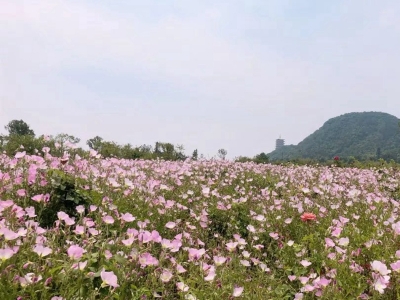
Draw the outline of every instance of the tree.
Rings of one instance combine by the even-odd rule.
[[[70,148],[71,144],[78,144],[80,141],[80,139],[72,135],[71,135],[64,133],[60,133],[62,134],[58,134],[53,140],[55,144],[58,144],[58,147],[62,153],[66,150],[66,146]]]
[[[268,155],[263,152],[259,154],[254,157],[254,161],[257,163],[267,163],[269,162],[269,158]]]
[[[197,160],[198,158],[198,151],[196,148],[193,152],[192,157],[193,160]]]
[[[98,151],[102,150],[101,149],[101,147],[103,143],[103,139],[101,137],[97,136],[94,137],[94,138],[87,140],[87,145],[90,147],[88,148]]]
[[[227,154],[227,150],[223,149],[219,149],[218,152],[218,156],[223,160],[225,160]]]
[[[35,134],[34,132],[27,123],[22,120],[11,120],[5,127],[5,128],[9,133],[10,137],[12,135],[17,135],[22,136],[27,135],[31,136],[35,136]]]
[[[174,154],[175,158],[173,159],[178,160],[185,160],[187,158],[185,154],[184,155],[184,150],[185,150],[183,145],[177,145],[174,152],[175,152]]]

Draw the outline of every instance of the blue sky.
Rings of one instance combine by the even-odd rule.
[[[288,144],[296,144],[323,125],[326,120],[341,114],[356,111],[382,111],[400,117],[400,56],[400,1],[292,1],[288,0],[272,1],[138,1],[12,0],[0,0],[0,111],[1,129],[11,119],[23,119],[39,134],[71,133],[84,141],[96,135],[119,143],[150,144],[161,141],[184,145],[188,155],[196,148],[208,157],[214,156],[221,147],[227,149],[229,158],[241,155],[251,156],[274,149],[275,139],[281,135]]]

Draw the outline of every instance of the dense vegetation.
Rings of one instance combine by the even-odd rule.
[[[400,174],[398,166],[364,169],[321,166],[284,166],[224,161],[188,160],[183,161],[104,159],[93,149],[87,159],[79,156],[54,157],[44,148],[41,156],[17,152],[15,157],[0,154],[0,299],[60,300],[131,299],[235,299],[400,299],[400,252],[397,238],[400,233]]]
[[[9,133],[1,138],[4,154],[0,154],[0,299],[48,299],[55,300],[78,299],[200,299],[400,299],[400,252],[397,238],[400,234],[400,169],[398,163],[379,160],[345,162],[341,159],[327,160],[324,165],[300,165],[315,162],[300,158],[296,165],[286,162],[279,165],[267,164],[268,156],[263,152],[252,159],[241,157],[238,162],[225,160],[226,150],[219,149],[220,160],[205,160],[197,156],[197,150],[189,159],[178,147],[158,142],[153,150],[150,146],[135,147],[121,146],[96,137],[86,142],[91,150],[85,151],[76,146],[79,139],[65,133],[54,137],[36,136],[25,122],[13,120],[6,127]],[[117,155],[135,159],[116,158]]]
[[[320,161],[329,160],[338,155],[343,160],[370,160],[379,159],[400,161],[400,139],[399,122],[398,118],[386,113],[376,112],[364,112],[362,113],[349,113],[330,119],[319,129],[307,137],[297,145],[287,145],[268,154],[271,161],[282,160],[311,159]]]

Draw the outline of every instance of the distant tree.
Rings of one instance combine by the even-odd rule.
[[[257,163],[267,163],[269,162],[269,158],[268,155],[263,152],[259,154],[254,157],[254,161]]]
[[[79,143],[80,142],[80,138],[75,137],[75,136],[64,133],[63,133],[56,135],[56,137],[54,139],[56,142],[64,144],[64,143],[69,142],[75,144]]]
[[[192,154],[192,159],[194,160],[198,160],[198,151],[199,150],[195,149]]]
[[[27,123],[22,120],[11,120],[5,127],[5,128],[9,133],[9,135],[14,135],[25,136],[23,135],[35,136],[35,134],[34,132]]]
[[[144,144],[136,148],[139,153],[140,157],[138,158],[145,159],[153,159],[155,156],[153,152],[153,146]]]
[[[103,144],[103,139],[101,137],[97,136],[94,137],[94,138],[87,140],[87,144],[89,147],[89,148],[94,150],[99,151],[101,150],[102,142]]]
[[[218,156],[223,160],[225,160],[227,154],[227,150],[223,149],[219,149],[218,152]]]
[[[248,162],[252,162],[253,160],[252,158],[244,156],[240,156],[236,158],[235,157],[235,162],[239,162],[243,163]]]
[[[3,150],[4,145],[5,145],[7,140],[7,136],[3,135],[0,135],[0,150]]]
[[[5,141],[3,143],[2,150],[5,151],[9,155],[15,155],[15,153],[20,151],[24,151],[28,154],[32,155],[35,154],[45,146],[47,145],[43,138],[36,138],[31,135],[20,135],[14,134],[9,136],[5,137]]]
[[[154,153],[157,154],[161,153],[160,147],[160,143],[161,144],[163,143],[157,142],[155,144],[155,148]]]
[[[80,142],[80,139],[72,135],[70,135],[65,133],[61,133],[57,135],[52,139],[55,145],[57,144],[58,145],[57,148],[58,148],[60,153],[62,153],[68,148],[70,148],[68,144],[76,144]]]
[[[154,157],[158,157],[167,160],[184,160],[187,158],[184,153],[184,149],[183,145],[178,145],[174,146],[174,145],[170,143],[156,142],[155,144]]]
[[[175,160],[184,160],[188,157],[184,154],[184,146],[182,145],[178,145],[174,148],[176,148],[175,151],[174,155],[175,155],[174,161]]]
[[[113,142],[105,141],[101,143],[101,146],[99,150],[93,149],[100,152],[98,153],[105,158],[114,157],[121,158],[122,156],[122,147],[120,147],[117,143]]]

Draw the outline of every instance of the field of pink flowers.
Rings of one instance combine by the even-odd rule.
[[[252,163],[235,163],[227,161],[191,161],[179,162],[102,159],[93,151],[87,158],[76,156],[60,158],[52,157],[45,149],[41,156],[29,156],[20,151],[15,157],[0,156],[0,299],[237,299],[400,299],[400,229],[399,206],[400,172],[394,169],[368,170],[332,167],[259,165]]]

